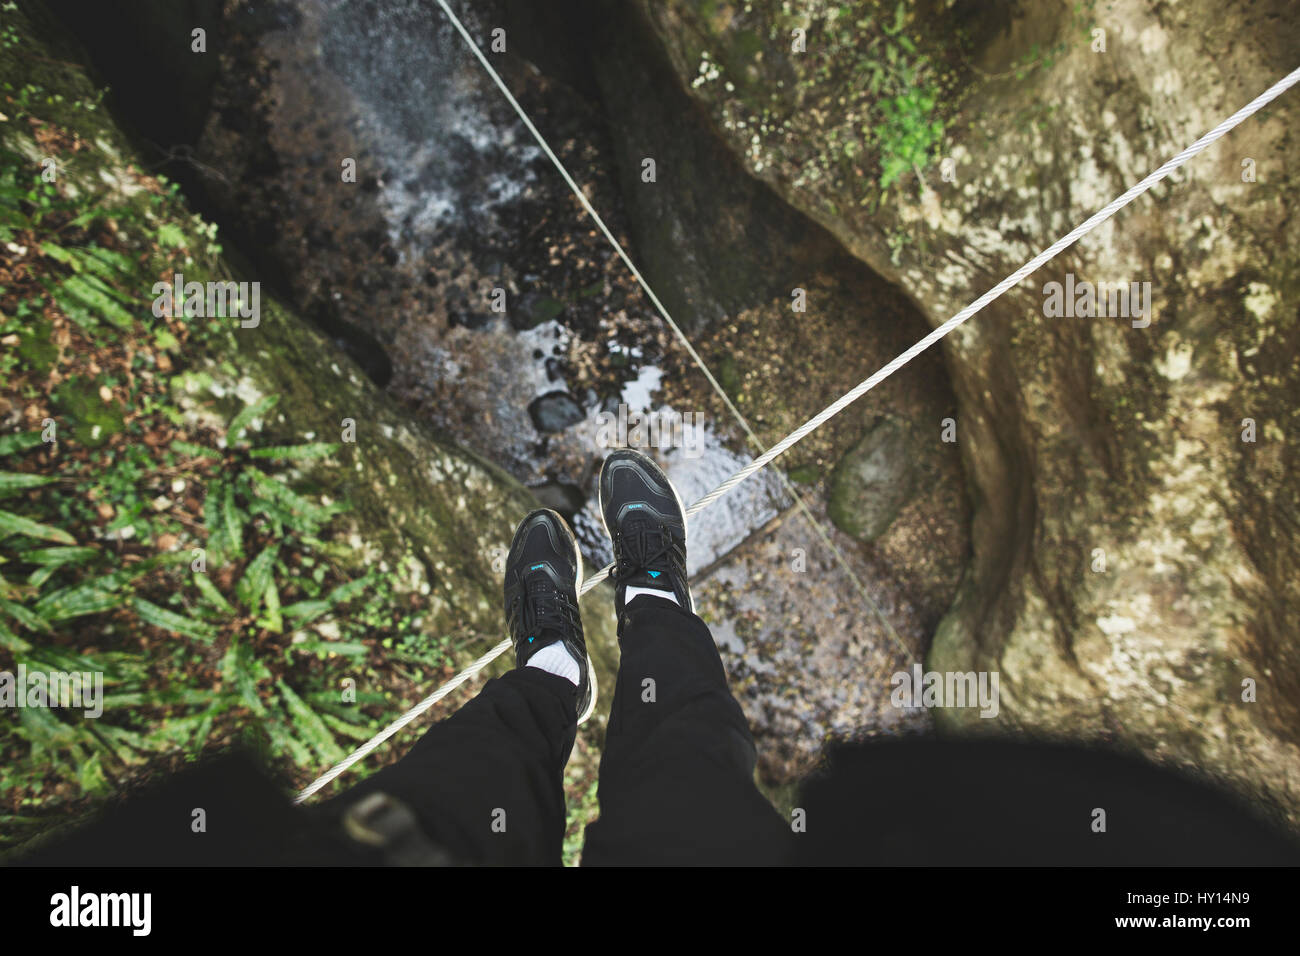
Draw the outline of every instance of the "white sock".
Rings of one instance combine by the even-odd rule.
[[[679,606],[681,605],[673,591],[666,591],[654,589],[635,587],[629,587],[625,590],[624,601],[624,608],[628,605],[634,597],[643,594],[662,598],[671,601]]]
[[[532,666],[565,678],[576,686],[579,684],[580,670],[579,664],[573,657],[563,643],[557,641],[536,652],[528,661],[526,666]]]

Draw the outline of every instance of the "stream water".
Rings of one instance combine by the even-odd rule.
[[[344,94],[333,107],[355,128],[367,154],[383,159],[373,203],[395,254],[394,270],[426,277],[445,268],[439,251],[452,246],[465,257],[464,271],[478,273],[463,310],[445,331],[432,315],[410,316],[401,328],[396,388],[420,401],[427,416],[463,444],[507,465],[528,484],[565,492],[546,496],[571,517],[589,558],[603,562],[610,554],[593,497],[590,476],[607,450],[598,443],[599,413],[623,403],[629,412],[675,418],[680,411],[655,400],[662,373],[636,341],[638,326],[662,335],[659,318],[643,306],[616,335],[598,319],[571,327],[564,316],[522,329],[509,309],[528,295],[560,303],[570,293],[516,246],[530,219],[561,215],[568,230],[592,228],[566,195],[560,178],[437,7],[417,0],[351,3],[303,0],[298,29],[279,35],[280,83],[291,90],[284,66],[293,55],[309,84],[322,73]],[[788,504],[775,477],[766,473],[745,484],[691,528],[691,568],[707,567]],[[700,497],[748,460],[734,450],[734,425],[715,421],[702,428],[699,455],[665,447],[662,462],[687,502]],[[556,365],[574,345],[575,336],[617,351],[624,361],[601,380],[576,389]],[[569,395],[580,409],[571,425],[540,440],[531,410],[538,399],[558,393]],[[466,24],[476,36],[487,37],[493,25],[467,8]],[[507,314],[494,314],[487,306],[492,288],[506,289]],[[447,285],[465,287],[465,275],[448,274]],[[579,164],[572,171],[581,183],[591,172]],[[315,45],[304,52],[302,39],[315,35]],[[318,104],[297,104],[318,114]]]

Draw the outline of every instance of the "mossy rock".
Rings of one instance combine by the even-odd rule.
[[[914,493],[918,468],[904,428],[892,419],[882,418],[876,420],[865,435],[837,464],[832,475],[828,511],[830,517],[837,527],[862,541],[872,542],[887,530]]]

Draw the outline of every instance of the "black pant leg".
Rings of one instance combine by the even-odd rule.
[[[636,864],[767,864],[781,862],[791,830],[754,785],[755,747],[741,708],[729,692],[721,659],[707,626],[697,616],[664,599],[639,595],[628,605],[620,622],[621,662],[600,769],[599,789],[600,819],[587,827],[583,865]]]
[[[451,716],[434,725],[401,760],[374,775],[323,806],[327,814],[338,814],[367,794],[381,790],[411,807],[427,837],[459,863],[560,865],[566,817],[562,778],[576,734],[576,689],[570,681],[537,668],[523,667],[488,682],[476,697]]]

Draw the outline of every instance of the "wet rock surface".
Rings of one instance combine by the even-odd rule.
[[[958,403],[959,443],[972,498],[974,560],[927,660],[937,670],[1001,672],[1002,711],[994,722],[956,711],[939,712],[944,726],[1093,739],[1206,773],[1293,825],[1300,824],[1300,537],[1295,534],[1300,488],[1295,481],[1298,369],[1290,358],[1297,336],[1295,174],[1286,159],[1300,101],[1289,94],[947,338],[944,349]],[[893,3],[810,3],[795,13],[775,0],[740,5],[638,0],[679,79],[745,168],[833,233],[853,255],[905,289],[935,326],[1293,69],[1300,29],[1284,1],[1244,4],[1119,2],[1096,10],[1059,4],[931,4],[895,14]],[[912,129],[943,128],[926,157],[895,167],[896,185],[881,187],[888,151],[873,133],[887,114],[875,84],[890,74],[879,54],[902,37],[928,56],[945,94]],[[1072,274],[1091,281],[1150,282],[1154,309],[1137,328],[1128,314],[1048,319],[1043,286]],[[792,27],[807,29],[806,56],[788,52]],[[1249,419],[1269,437],[1244,440]],[[1094,29],[1103,29],[1110,47],[1096,50]]]
[[[534,400],[529,406],[529,413],[538,432],[545,433],[561,432],[570,426],[582,421],[585,417],[585,412],[576,399],[564,392],[548,392]]]

